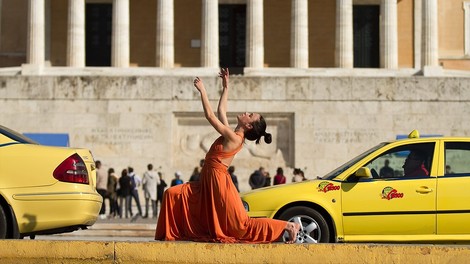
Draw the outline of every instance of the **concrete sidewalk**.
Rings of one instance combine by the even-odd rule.
[[[93,225],[84,230],[79,230],[72,232],[52,235],[40,236],[35,237],[38,240],[91,240],[97,239],[102,240],[116,240],[120,241],[124,240],[131,241],[153,241],[154,239],[157,219],[147,218],[137,218],[134,222],[130,219],[120,218],[113,218],[111,219],[100,219]]]
[[[289,245],[281,243],[267,244],[230,244],[179,242],[126,242],[104,241],[100,242],[92,241],[46,241],[24,240],[0,240],[0,263],[4,264],[15,263],[106,263],[203,263],[340,263],[365,263],[370,264],[411,263],[415,264],[424,263],[467,263],[470,258],[470,246],[444,245],[382,245],[360,244],[315,244]]]
[[[135,218],[135,221],[132,220],[132,218],[125,218],[114,217],[114,218],[98,219],[96,222],[96,224],[113,224],[118,223],[122,224],[129,223],[129,224],[136,223],[155,224],[155,226],[157,222],[157,218],[151,218],[153,217],[148,218],[144,218],[140,217]]]

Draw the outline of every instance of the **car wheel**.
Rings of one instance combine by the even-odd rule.
[[[330,231],[327,223],[324,217],[317,211],[311,208],[307,207],[292,207],[285,211],[280,217],[280,219],[285,220],[291,222],[299,223],[301,227],[296,239],[295,243],[328,243],[330,240]],[[284,232],[283,237],[283,241],[289,240],[289,236],[287,232]]]
[[[7,235],[7,220],[5,212],[2,206],[0,204],[0,239],[5,239]]]

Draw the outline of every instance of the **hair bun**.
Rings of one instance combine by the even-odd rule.
[[[272,141],[272,135],[269,133],[265,133],[264,138],[265,143],[270,144]]]

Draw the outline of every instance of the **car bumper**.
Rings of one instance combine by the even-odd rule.
[[[37,232],[43,230],[50,230],[73,226],[88,226],[92,225],[96,222],[102,203],[102,198],[97,192],[56,192],[52,193],[24,193],[12,195],[12,207],[14,208],[20,234]]]

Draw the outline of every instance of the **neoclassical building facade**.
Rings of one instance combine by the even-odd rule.
[[[280,68],[306,69],[311,68],[346,68],[421,69],[439,67],[446,69],[466,70],[470,68],[470,1],[465,0],[231,0],[6,0],[0,0],[1,26],[0,67],[17,67],[23,65],[46,67],[144,67],[170,68],[201,67],[207,68],[230,67],[237,73],[243,73],[247,69]]]

